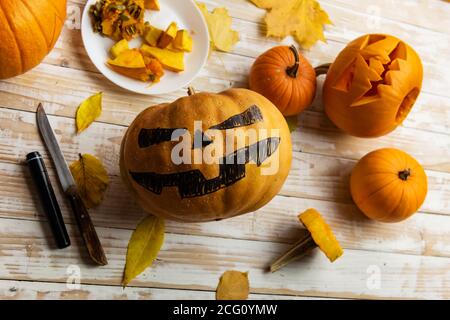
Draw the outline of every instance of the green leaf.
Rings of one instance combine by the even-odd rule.
[[[298,127],[298,117],[296,116],[292,116],[290,117],[285,117],[287,123],[290,131],[291,133],[295,131]]]
[[[150,266],[156,258],[161,248],[164,241],[164,234],[165,224],[163,219],[153,216],[148,216],[141,221],[131,236],[128,246],[125,269],[122,284],[125,286]]]

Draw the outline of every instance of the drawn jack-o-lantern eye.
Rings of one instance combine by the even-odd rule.
[[[145,148],[165,142],[170,142],[181,136],[187,132],[187,128],[156,128],[148,129],[144,128],[140,130],[138,138],[138,144],[140,148]],[[240,114],[234,115],[221,123],[210,127],[210,130],[228,130],[251,125],[263,120],[263,117],[260,109],[255,104]],[[200,134],[202,135],[203,147],[205,147],[213,142],[201,132],[195,132],[195,138]]]
[[[129,172],[134,181],[148,190],[156,194],[161,194],[165,187],[178,187],[181,198],[189,198],[201,196],[209,194],[231,185],[244,178],[246,171],[246,165],[251,162],[255,163],[258,167],[278,149],[281,139],[280,137],[270,137],[259,141],[255,143],[237,150],[233,153],[224,156],[219,162],[219,176],[207,180],[200,170],[194,170],[164,174],[153,172]],[[210,130],[226,130],[249,126],[263,120],[262,113],[258,106],[254,105],[242,113],[235,115],[216,125],[210,127]],[[180,135],[188,129],[160,128],[154,129],[141,129],[138,138],[138,143],[140,148],[144,148],[173,140],[173,134],[179,130]],[[195,134],[202,134],[203,148],[212,142],[201,132]],[[193,148],[196,148],[195,143]]]

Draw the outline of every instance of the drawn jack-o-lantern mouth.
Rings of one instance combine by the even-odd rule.
[[[245,177],[246,169],[246,165],[253,161],[258,167],[277,150],[280,143],[280,137],[270,137],[240,149],[230,154],[223,157],[219,162],[219,175],[211,179],[206,179],[200,170],[194,170],[165,174],[153,172],[129,172],[132,177],[139,185],[156,194],[161,194],[164,187],[177,187],[181,198],[185,198],[203,196],[217,191],[233,184]],[[258,106],[253,105],[244,112],[240,114],[233,116],[221,123],[210,128],[210,130],[228,130],[250,125],[263,120],[262,113]],[[179,128],[163,128],[147,129],[143,128],[139,133],[138,142],[140,148],[145,148],[165,142],[172,141],[174,132],[178,130],[188,130]],[[212,143],[202,132],[202,137],[203,147]],[[193,148],[198,147],[194,144]]]
[[[122,142],[120,164],[122,177],[140,206],[149,213],[163,218],[186,222],[202,222],[218,220],[232,217],[257,210],[268,203],[280,190],[288,175],[292,160],[292,148],[290,131],[284,117],[271,102],[258,93],[245,89],[231,89],[218,94],[206,93],[195,93],[172,102],[150,107],[140,113],[129,127]]]

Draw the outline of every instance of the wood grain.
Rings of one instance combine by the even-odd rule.
[[[172,289],[147,288],[131,287],[124,289],[118,286],[108,286],[80,284],[80,288],[77,289],[62,283],[42,282],[0,280],[0,300],[215,300],[215,292],[209,291],[180,290]],[[284,300],[288,299],[293,300],[315,300],[315,297],[301,297],[278,295],[251,294],[248,299],[255,300]]]
[[[24,75],[0,82],[0,266],[0,299],[212,299],[220,274],[227,269],[250,271],[251,299],[334,298],[427,298],[450,299],[450,92],[450,66],[447,62],[450,50],[450,6],[441,1],[419,0],[414,2],[321,0],[321,5],[329,14],[334,24],[326,28],[327,43],[319,43],[304,54],[314,65],[332,61],[350,40],[367,33],[391,33],[415,47],[424,62],[425,79],[422,92],[414,108],[402,126],[387,136],[377,139],[357,139],[341,133],[324,115],[320,89],[312,106],[298,117],[298,129],[293,133],[294,159],[290,175],[280,194],[268,205],[257,212],[225,221],[201,224],[183,224],[168,222],[166,242],[156,264],[137,279],[124,292],[120,286],[126,248],[131,231],[145,215],[130,196],[119,177],[118,159],[120,143],[127,126],[139,112],[152,105],[173,100],[185,95],[185,89],[166,95],[148,97],[127,92],[106,80],[91,63],[83,47],[79,30],[65,28],[55,48],[40,66]],[[53,182],[57,185],[50,162],[37,133],[34,111],[39,101],[44,103],[67,161],[76,160],[78,153],[91,153],[101,158],[110,176],[111,184],[103,204],[90,212],[111,263],[107,267],[95,268],[89,262],[67,203],[60,201],[74,244],[69,250],[59,251],[54,248],[51,235],[23,160],[27,152],[39,150],[43,153]],[[429,194],[420,212],[401,224],[382,224],[367,220],[353,204],[348,188],[349,175],[357,160],[368,152],[380,147],[397,147],[413,155],[425,166],[429,180]],[[230,87],[246,87],[249,70],[256,56],[279,43],[276,39],[265,38],[264,12],[245,0],[204,0],[209,9],[225,5],[233,18],[233,28],[240,32],[241,40],[232,53],[213,52],[205,68],[192,84],[199,91],[219,92]],[[345,249],[344,257],[332,265],[318,252],[272,275],[265,272],[267,265],[303,233],[295,215],[309,207],[315,207],[324,214]],[[85,98],[98,91],[104,91],[103,113],[99,120],[80,136],[76,136],[73,116],[78,105]],[[77,264],[82,274],[80,291],[66,288],[67,267]],[[69,6],[82,9],[86,0],[69,0]],[[379,272],[380,286],[373,285],[373,272]],[[291,44],[292,40],[289,36],[280,43]],[[63,199],[58,187],[58,199]]]
[[[317,250],[310,256],[298,262],[293,263],[277,273],[270,274],[266,271],[268,264],[287,248],[287,245],[270,242],[215,238],[189,235],[177,235],[167,234],[164,245],[154,266],[146,271],[137,279],[132,282],[130,286],[214,291],[220,276],[225,270],[232,269],[249,272],[252,293],[269,293],[273,294],[347,298],[449,298],[450,260],[446,258],[396,254],[355,250],[347,250],[342,258],[331,264],[325,256]],[[81,272],[81,283],[87,284],[119,286],[122,278],[126,248],[131,231],[126,230],[97,228],[110,263],[104,267],[94,267],[85,263],[81,264],[80,255],[85,259],[89,259],[80,248],[82,240],[75,236],[73,228],[69,227],[69,233],[72,237],[74,244],[68,250],[58,251],[49,246],[50,238],[45,226],[37,222],[3,219],[0,228],[0,264],[6,267],[0,269],[0,278],[6,280],[29,280],[66,283],[67,279],[67,266],[77,265]],[[373,270],[380,276],[379,287],[369,283]]]

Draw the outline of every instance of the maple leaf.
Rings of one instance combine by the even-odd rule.
[[[322,9],[317,1],[313,0],[249,0],[260,8],[269,10],[265,18],[267,29],[267,36],[270,37],[284,38],[289,35],[293,36],[303,48],[307,49],[313,46],[319,40],[326,42],[324,34],[324,25],[332,23],[329,18],[327,13]]]
[[[217,8],[212,11],[212,13],[209,12],[205,4],[201,3],[197,3],[197,4],[205,19],[208,26],[209,33],[211,42],[211,47],[213,50],[217,50],[225,52],[230,52],[235,44],[239,41],[239,33],[231,29],[232,22],[232,18],[230,17],[226,8]]]

